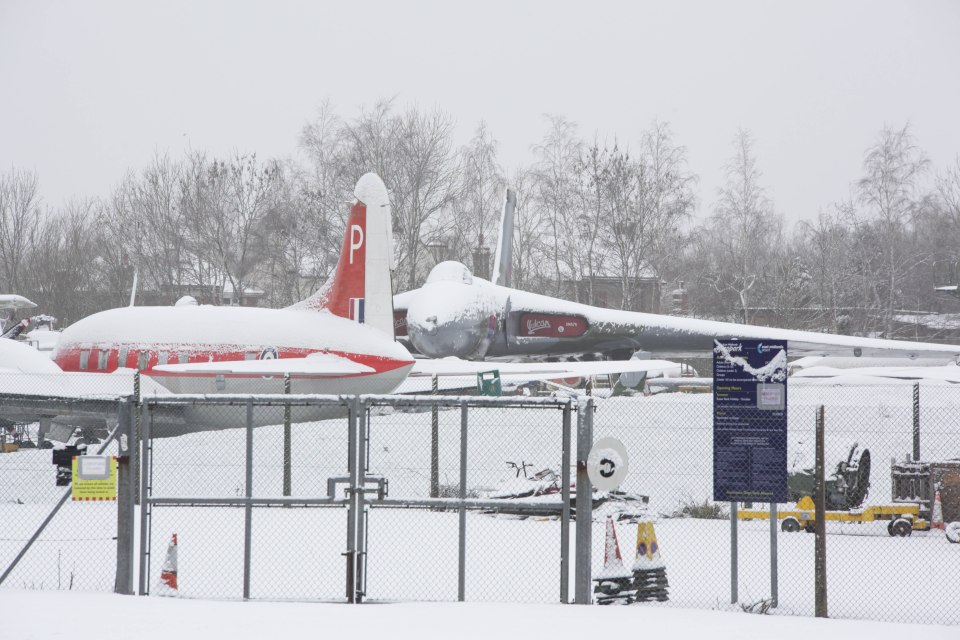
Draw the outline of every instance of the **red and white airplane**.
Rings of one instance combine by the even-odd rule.
[[[393,339],[393,313],[390,269],[392,257],[391,218],[387,190],[378,176],[369,172],[358,181],[337,268],[325,285],[311,297],[284,310],[198,305],[191,299],[170,307],[125,307],[100,312],[76,322],[63,331],[52,358],[62,371],[111,373],[119,368],[135,368],[170,392],[205,394],[230,393],[283,393],[284,375],[290,375],[293,393],[329,394],[390,393],[406,378],[414,362],[408,351]],[[235,413],[218,406],[183,410],[181,431],[238,426]],[[305,409],[295,410],[295,421],[318,419],[324,415]]]

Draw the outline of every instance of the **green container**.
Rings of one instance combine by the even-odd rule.
[[[477,391],[479,395],[488,396],[502,396],[502,388],[500,375],[498,370],[491,370],[493,371],[479,372],[477,375]]]

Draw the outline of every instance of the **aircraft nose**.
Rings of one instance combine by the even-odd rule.
[[[470,358],[481,357],[485,349],[489,319],[491,314],[490,303],[472,287],[453,282],[437,282],[423,287],[415,299],[410,302],[407,314],[408,333],[412,344],[420,353],[433,358],[449,357]]]

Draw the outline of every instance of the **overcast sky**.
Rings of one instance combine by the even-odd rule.
[[[442,109],[456,117],[458,142],[465,143],[482,118],[500,143],[501,163],[509,170],[532,161],[531,147],[545,132],[544,114],[560,114],[578,123],[585,137],[599,136],[633,145],[655,117],[670,123],[698,175],[701,213],[710,210],[737,127],[752,131],[764,182],[778,209],[792,219],[812,218],[819,209],[850,194],[850,183],[859,175],[863,154],[884,124],[900,126],[907,122],[937,168],[947,166],[960,152],[960,2],[715,2],[492,2],[379,2],[180,2],[49,2],[0,0],[0,171],[14,166],[38,171],[46,203],[56,207],[73,196],[107,195],[128,169],[144,166],[158,152],[179,156],[187,147],[215,153],[256,152],[262,157],[294,155],[300,130],[325,98],[346,117],[381,97],[395,96],[399,104]]]

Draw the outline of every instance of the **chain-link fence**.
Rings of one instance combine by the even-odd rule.
[[[948,523],[960,518],[960,389],[951,386],[903,384],[837,385],[790,383],[788,430],[788,489],[792,502],[813,494],[817,410],[824,406],[827,510],[827,591],[830,616],[941,624],[960,624],[960,594],[956,587],[960,545],[950,544],[941,528],[929,529],[937,491],[941,497],[937,517]],[[598,402],[594,424],[594,439],[609,436],[622,440],[630,457],[630,473],[622,488],[650,497],[645,521],[653,522],[669,585],[669,606],[768,610],[772,598],[769,505],[740,505],[737,527],[738,604],[731,605],[731,504],[713,501],[713,413],[712,394],[673,394],[638,398],[611,398]],[[777,538],[777,607],[770,612],[798,615],[814,615],[814,537],[803,504],[778,505]],[[595,573],[604,561],[604,520],[594,516],[593,561]],[[619,532],[629,568],[638,527],[621,523]],[[919,445],[919,462],[913,462],[915,438]]]
[[[634,564],[638,535],[646,548],[655,535],[664,570],[650,606],[767,610],[772,596],[770,523],[767,504],[737,505],[737,604],[731,604],[731,504],[713,501],[713,408],[711,394],[668,393],[651,396],[596,398],[591,424],[584,424],[576,401],[555,398],[329,397],[297,395],[148,397],[136,414],[148,445],[141,475],[144,505],[137,519],[143,551],[139,591],[157,593],[173,534],[178,536],[178,593],[191,597],[331,600],[436,600],[573,601],[576,576],[603,577],[608,516],[615,523],[627,570]],[[777,605],[770,613],[814,614],[814,543],[807,504],[793,504],[811,493],[817,411],[824,406],[827,480],[827,590],[830,616],[960,625],[956,580],[959,549],[930,521],[960,522],[960,388],[934,384],[835,385],[792,380],[789,384],[788,467],[791,504],[779,505],[775,525],[777,552]],[[69,431],[72,439],[102,439],[119,395],[87,393],[83,411],[64,400],[51,410],[102,420],[33,422],[22,393],[0,396],[4,430],[26,445],[0,456],[0,571],[8,565],[61,498],[50,450],[30,448],[42,429]],[[68,500],[2,586],[15,588],[112,589],[116,567],[117,508],[112,505],[72,503]],[[625,444],[631,470],[617,493],[581,492],[580,500],[592,502],[592,558],[575,567],[577,481],[578,435],[592,427],[589,442],[612,436]],[[205,430],[186,432],[190,421],[205,425]]]
[[[123,413],[121,406],[134,393],[133,375],[97,376],[0,374],[0,387],[6,391],[0,398],[0,567],[0,585],[5,588],[53,590],[112,591],[122,586],[117,584],[118,501],[74,501],[70,483],[72,456],[84,454],[118,455],[118,441],[113,437]],[[66,386],[71,385],[71,395],[63,394]]]
[[[174,397],[146,399],[142,420],[145,443],[141,591],[166,590],[161,578],[166,551],[176,535],[178,593],[196,597],[345,600],[475,600],[558,601],[568,597],[561,575],[568,563],[570,503],[569,449],[573,409],[570,401],[557,399],[273,396]],[[153,433],[185,412],[219,424],[233,419],[238,428],[154,438]],[[291,418],[311,412],[342,416],[284,427],[287,405]]]

